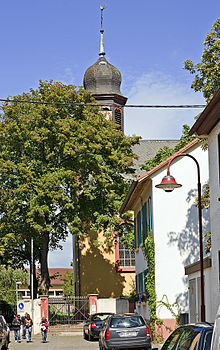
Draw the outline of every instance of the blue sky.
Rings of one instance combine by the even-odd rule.
[[[201,57],[205,36],[211,29],[212,24],[218,19],[220,12],[220,0],[166,0],[151,1],[147,0],[85,0],[81,1],[73,0],[9,0],[1,2],[1,19],[0,23],[1,43],[0,68],[0,99],[19,94],[32,88],[37,88],[39,80],[49,80],[60,81],[67,84],[81,85],[86,69],[98,59],[100,32],[100,3],[107,4],[104,14],[104,43],[107,60],[121,71],[122,77],[121,91],[128,99],[128,104],[199,104],[204,103],[202,95],[194,92],[190,87],[193,77],[186,71],[182,69],[184,60],[191,58],[196,64]],[[172,139],[180,137],[183,123],[193,125],[194,117],[201,110],[155,110],[125,109],[125,133],[129,135],[133,134],[140,135],[145,139]],[[62,264],[63,254],[56,255],[56,264]],[[64,255],[71,259],[71,250]],[[50,257],[53,266],[54,257]]]
[[[220,0],[214,0],[177,0],[159,0],[154,2],[145,0],[104,0],[108,7],[104,11],[104,37],[106,58],[122,72],[122,93],[129,98],[127,103],[156,104],[177,104],[204,103],[201,93],[194,93],[190,88],[193,77],[186,71],[182,69],[184,60],[189,58],[198,63],[203,49],[202,42],[220,12]],[[99,51],[100,7],[101,1],[93,0],[76,1],[70,0],[9,0],[1,3],[1,19],[0,23],[1,41],[0,70],[0,98],[15,95],[33,88],[37,87],[39,79],[61,81],[68,84],[81,85],[85,70],[97,60]],[[192,126],[194,116],[200,112],[196,110],[148,110],[126,109],[125,118],[125,132],[129,135],[134,133],[145,138],[179,138],[184,122]]]

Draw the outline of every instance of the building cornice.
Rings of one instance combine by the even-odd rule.
[[[185,266],[185,275],[190,275],[197,272],[200,272],[201,267],[200,266],[200,261],[197,262],[192,264],[191,264],[187,266]],[[212,267],[212,261],[210,257],[207,257],[203,259],[203,265],[204,269],[206,269]]]
[[[174,156],[175,156],[182,153],[189,152],[193,147],[199,143],[199,139],[195,139],[192,141],[184,147],[180,149],[180,150],[169,157],[167,159],[156,166],[149,171],[138,177],[137,180],[132,183],[129,189],[122,205],[120,211],[121,214],[129,210],[133,210],[133,207],[139,197],[140,197],[147,182],[151,181],[152,174],[153,175],[164,168]],[[177,159],[176,162],[180,161],[180,159]]]
[[[194,134],[200,137],[206,137],[212,130],[220,120],[220,88],[215,94],[212,99],[207,105],[204,110],[196,121],[194,125],[192,127],[189,132],[190,136]]]

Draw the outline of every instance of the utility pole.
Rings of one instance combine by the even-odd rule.
[[[30,268],[31,274],[31,304],[32,320],[34,324],[34,322],[34,292],[34,274],[33,276],[34,272],[34,252],[33,241],[33,237],[31,237],[31,270]]]

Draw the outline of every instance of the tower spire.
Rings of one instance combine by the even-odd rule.
[[[105,55],[104,48],[104,39],[103,32],[104,34],[103,23],[103,10],[108,6],[104,5],[105,6],[100,5],[101,15],[101,27],[100,31],[101,35],[100,44],[100,50],[99,54],[100,56],[104,56]]]

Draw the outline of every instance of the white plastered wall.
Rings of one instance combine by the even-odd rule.
[[[185,275],[184,266],[195,262],[199,260],[199,245],[198,222],[198,210],[194,204],[197,193],[197,170],[196,163],[188,157],[182,157],[173,162],[171,166],[171,173],[175,178],[177,182],[183,185],[181,188],[175,189],[172,193],[167,193],[162,190],[155,188],[155,185],[160,183],[163,177],[167,172],[167,168],[155,175],[152,179],[153,196],[152,200],[153,208],[153,228],[155,244],[156,288],[156,292],[158,300],[162,299],[163,295],[167,296],[170,304],[178,301],[182,313],[188,312],[188,287],[187,278]],[[196,158],[200,165],[202,187],[208,180],[208,152],[203,151],[199,146],[188,152]],[[161,318],[169,318],[173,317],[167,308],[163,307],[157,312]],[[203,224],[208,227],[209,216],[206,212],[206,220],[203,220]]]
[[[214,321],[217,310],[220,303],[219,270],[219,262],[218,253],[220,250],[220,200],[219,202],[220,194],[219,169],[219,165],[218,134],[220,134],[220,123],[219,122],[215,128],[212,131],[209,136],[209,160],[210,182],[210,217],[211,223],[212,245],[212,270],[211,295],[211,301],[212,299],[211,308],[211,312],[212,322]]]

